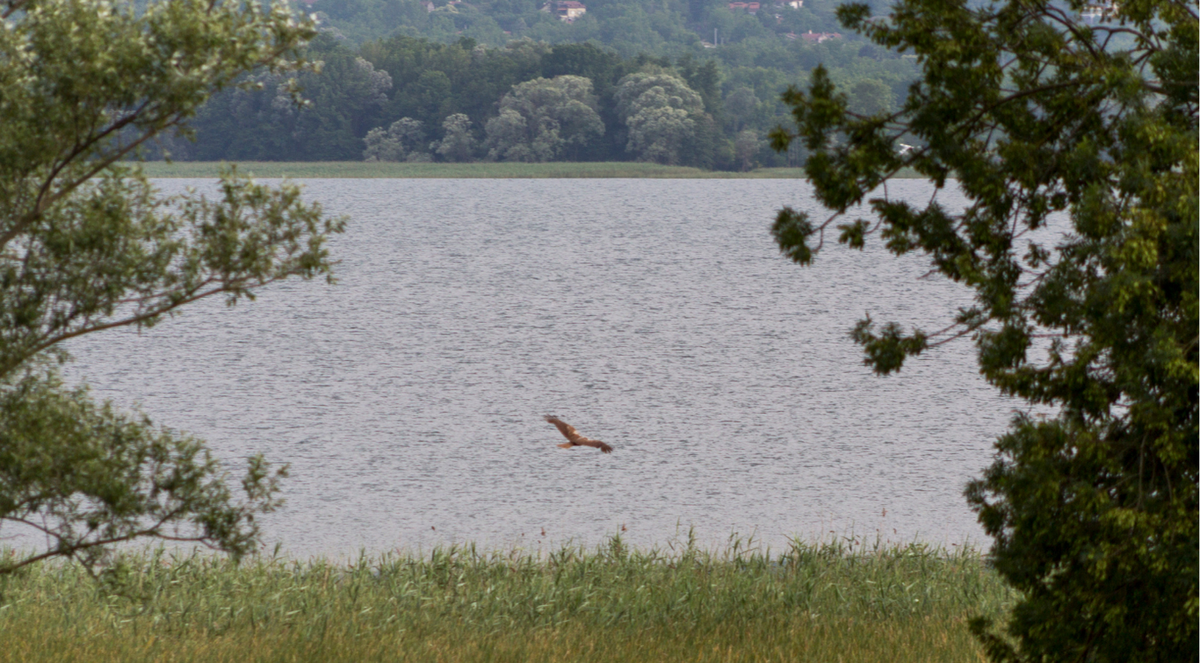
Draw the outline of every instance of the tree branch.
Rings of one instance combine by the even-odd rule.
[[[217,294],[259,288],[292,276],[294,271],[263,280],[223,282],[221,286],[209,290],[188,295],[183,298],[154,309],[125,318],[106,323],[83,327],[70,332],[49,337],[32,348],[16,365],[22,364],[26,357],[32,356],[50,347],[75,337],[94,332],[142,323],[167,314],[182,306]],[[217,278],[211,277],[201,282],[201,286],[221,281]],[[0,374],[7,373],[11,366],[0,372]],[[158,297],[166,297],[165,293]]]

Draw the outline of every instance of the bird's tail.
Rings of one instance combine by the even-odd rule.
[[[570,448],[575,445],[574,444],[570,442],[560,444],[556,447],[563,448]]]

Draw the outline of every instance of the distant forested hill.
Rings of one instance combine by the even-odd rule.
[[[526,0],[307,0],[299,6],[316,17],[322,35],[310,45],[309,56],[324,63],[320,74],[300,74],[307,107],[295,108],[280,77],[264,72],[253,77],[260,91],[230,90],[215,97],[194,120],[198,141],[167,140],[162,147],[175,159],[192,160],[639,160],[725,169],[784,164],[789,159],[766,148],[765,132],[788,120],[778,96],[789,85],[803,85],[816,64],[824,64],[858,111],[884,112],[900,105],[915,71],[912,61],[840,30],[831,0],[737,3],[712,0],[591,0],[569,4],[577,15],[570,22],[560,19],[558,5]]]
[[[322,25],[355,44],[390,36],[397,32],[447,43],[464,36],[486,45],[499,46],[516,37],[555,44],[593,41],[610,47],[628,58],[641,53],[676,56],[681,50],[699,46],[701,41],[734,45],[750,40],[767,40],[791,33],[839,31],[834,12],[837,2],[830,0],[807,0],[794,7],[791,2],[757,2],[758,7],[745,7],[723,0],[593,0],[581,2],[586,12],[569,22],[558,19],[556,4],[533,0],[302,0],[301,6],[316,14]]]

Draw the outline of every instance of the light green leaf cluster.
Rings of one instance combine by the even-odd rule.
[[[590,79],[579,76],[563,75],[550,79],[538,78],[515,85],[500,101],[500,113],[486,124],[489,159],[507,161],[540,162],[555,160],[567,150],[587,145],[604,133],[604,125],[597,112],[597,104]]]
[[[131,160],[148,140],[171,129],[186,133],[186,121],[209,96],[253,71],[277,76],[303,65],[292,58],[314,31],[285,5],[187,0],[151,3],[140,12],[123,0],[7,0],[0,3],[0,127],[0,324],[0,523],[20,523],[44,533],[48,547],[5,562],[0,574],[51,556],[71,556],[92,564],[102,561],[107,544],[142,536],[198,541],[239,555],[250,551],[258,535],[253,514],[273,509],[280,471],[270,471],[262,459],[251,459],[239,501],[226,488],[226,476],[198,440],[154,427],[145,417],[129,417],[91,401],[84,390],[64,388],[50,359],[65,356],[58,344],[73,337],[126,325],[149,327],[190,302],[220,294],[230,305],[266,284],[290,277],[331,276],[325,239],[343,228],[345,220],[325,218],[319,206],[302,201],[298,187],[265,188],[227,172],[215,200],[193,194],[162,198]]]
[[[468,116],[462,113],[455,113],[446,117],[442,125],[445,133],[443,139],[430,143],[430,150],[446,161],[457,162],[463,162],[471,160],[475,150],[475,140],[471,132],[471,122]]]
[[[422,121],[406,117],[391,124],[386,130],[382,127],[372,129],[364,139],[365,149],[363,155],[365,161],[372,162],[378,161],[389,162],[409,161],[413,162],[430,160],[429,154],[423,151],[426,141]]]
[[[696,123],[705,111],[702,98],[678,77],[665,73],[639,72],[626,76],[619,82],[615,95],[617,112],[629,129],[627,150],[643,161],[651,161],[671,165],[678,163],[683,146],[695,137]]]
[[[252,459],[246,480],[247,500],[236,501],[220,467],[199,439],[154,428],[144,416],[128,416],[115,411],[110,404],[97,405],[83,388],[67,389],[53,372],[42,365],[6,383],[0,391],[0,486],[0,512],[7,523],[23,525],[54,542],[46,549],[0,558],[0,575],[45,558],[69,554],[93,571],[108,564],[111,545],[147,536],[201,542],[241,556],[254,551],[258,541],[257,513],[269,512],[281,503],[275,496],[284,471],[271,472],[260,456]]]

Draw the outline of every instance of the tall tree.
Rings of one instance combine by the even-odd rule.
[[[706,111],[718,122],[723,121],[723,106],[720,91],[721,76],[716,62],[710,59],[699,64],[691,54],[687,54],[678,61],[676,68],[687,85],[701,97]]]
[[[932,201],[923,207],[881,195],[869,201],[876,218],[838,224],[840,241],[854,248],[876,233],[893,253],[924,252],[938,272],[975,290],[975,305],[961,310],[949,328],[932,334],[863,320],[852,334],[877,372],[899,371],[904,359],[960,336],[974,338],[981,372],[997,388],[1057,413],[1045,422],[1021,414],[998,442],[996,462],[966,492],[993,544],[993,564],[1021,594],[1003,634],[979,620],[973,626],[995,660],[1064,661],[1178,661],[1196,658],[1198,630],[1197,227],[1197,11],[1195,3],[1143,0],[1103,4],[1099,23],[1080,16],[1097,8],[1082,1],[998,0],[981,4],[933,0],[899,0],[889,21],[872,21],[863,5],[843,5],[839,18],[880,45],[915,54],[922,73],[898,113],[848,113],[848,100],[818,67],[809,90],[787,92],[799,133],[775,132],[778,149],[798,139],[812,152],[805,169],[831,218],[818,222],[785,207],[772,230],[785,255],[808,264],[839,218],[902,168],[912,168],[941,189],[954,181],[971,203],[960,213]]]
[[[150,327],[190,302],[216,295],[231,303],[251,297],[258,287],[294,275],[309,278],[331,271],[323,241],[343,223],[323,217],[318,205],[303,203],[296,187],[267,188],[227,175],[215,200],[192,194],[163,200],[129,158],[160,132],[179,130],[209,96],[256,68],[279,74],[294,67],[293,54],[314,32],[286,7],[214,0],[169,0],[136,8],[122,0],[5,0],[0,3],[0,124],[0,354],[0,523],[36,529],[47,545],[0,559],[0,574],[58,555],[100,566],[110,544],[141,537],[196,541],[239,555],[252,551],[260,538],[255,516],[276,507],[279,476],[260,456],[251,459],[236,499],[229,478],[200,440],[155,427],[144,415],[125,415],[60,382],[54,361],[65,356],[60,344],[73,337],[122,326]]]
[[[428,145],[422,123],[411,118],[401,118],[386,128],[380,127],[370,130],[364,139],[363,157],[365,161],[428,161],[432,158],[425,150]]]
[[[665,73],[639,72],[626,76],[619,82],[615,96],[617,115],[622,118],[629,131],[627,150],[640,160],[671,164],[679,163],[684,147],[693,140],[696,134],[697,120],[703,116],[703,100],[678,77]]]
[[[500,101],[500,114],[487,123],[489,158],[498,160],[543,162],[554,160],[567,151],[575,151],[603,134],[605,126],[596,111],[596,101],[590,79],[578,76],[559,76],[552,79],[539,78],[516,85]]]
[[[749,170],[753,167],[755,158],[762,145],[757,133],[752,130],[744,130],[738,133],[735,142],[735,154],[740,170],[744,172]]]
[[[442,123],[444,134],[443,138],[430,144],[430,150],[446,161],[459,162],[471,161],[475,148],[475,140],[471,130],[471,122],[468,116],[460,113],[449,115]]]
[[[616,114],[614,96],[616,83],[629,71],[629,63],[611,52],[602,49],[590,43],[577,44],[557,44],[542,59],[542,76],[549,78],[560,75],[572,75],[586,77],[592,81],[597,98],[597,111],[605,126],[604,136],[580,154],[579,158],[587,160],[617,160],[624,158],[626,140],[624,124]]]

